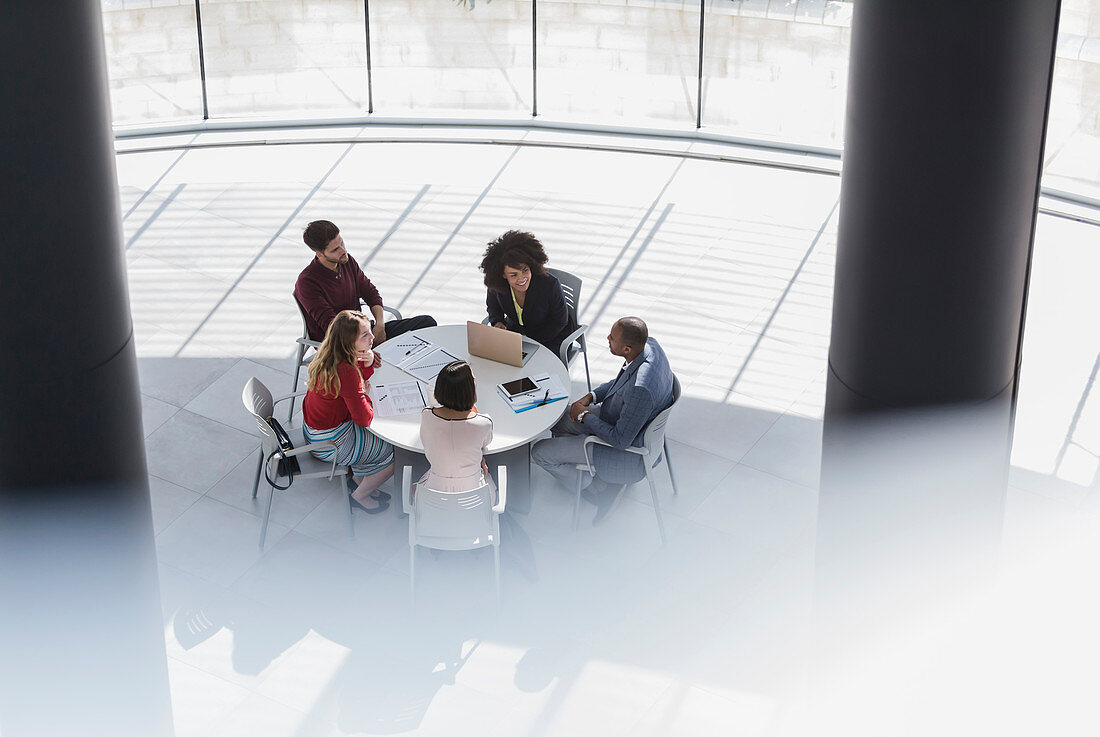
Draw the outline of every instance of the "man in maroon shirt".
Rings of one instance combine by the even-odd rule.
[[[308,224],[303,233],[303,241],[313,250],[315,258],[299,275],[293,293],[303,310],[309,338],[318,341],[323,339],[328,326],[337,313],[345,309],[359,310],[361,297],[373,316],[372,330],[376,346],[390,337],[421,328],[435,326],[436,322],[431,316],[423,315],[387,322],[383,320],[382,299],[378,291],[347,252],[339,230],[335,224],[326,220],[318,220]]]

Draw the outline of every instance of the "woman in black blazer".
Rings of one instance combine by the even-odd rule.
[[[561,342],[571,332],[563,292],[559,281],[546,271],[547,256],[541,243],[530,233],[512,230],[507,232],[488,244],[480,267],[484,274],[484,282],[487,287],[487,310],[490,323],[496,327],[521,333],[545,346],[558,355]]]

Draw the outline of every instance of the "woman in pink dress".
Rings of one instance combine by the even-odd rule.
[[[475,490],[487,481],[493,486],[495,498],[495,485],[490,476],[482,454],[493,438],[493,423],[491,417],[477,412],[475,382],[469,363],[462,361],[454,361],[444,367],[437,377],[434,396],[441,406],[423,409],[421,417],[420,436],[430,467],[418,483],[433,490],[455,492]]]

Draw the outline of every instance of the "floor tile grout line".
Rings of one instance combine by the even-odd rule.
[[[151,185],[144,190],[142,195],[138,200],[121,218],[124,221],[134,212],[176,166],[191,149],[183,148],[178,156],[160,175]],[[202,135],[197,132],[188,143],[193,143]]]
[[[327,496],[331,495],[331,491],[327,494],[308,510],[296,524],[292,525],[282,525],[294,530],[307,517],[315,511],[321,504],[325,503]],[[212,491],[234,471],[242,464],[249,463],[253,458],[247,457],[236,466],[220,480],[213,485],[206,493],[201,495],[205,497]],[[261,506],[267,502],[261,500],[268,487],[261,476],[256,499],[257,504]],[[263,515],[262,512],[256,513],[243,509],[217,497],[211,496],[210,498],[228,505],[262,520]],[[327,479],[310,479],[310,481],[324,481],[331,484]],[[290,490],[285,490],[281,491],[277,489],[274,491],[279,494],[286,493]],[[273,510],[276,502],[273,499]],[[270,520],[274,522],[277,520]]]
[[[756,351],[757,347],[766,335],[768,329],[802,271],[814,250],[823,237],[827,226],[839,208],[839,197],[825,218],[798,266],[790,278],[786,287],[778,300],[767,321],[759,332],[759,337],[742,364],[741,368],[730,383],[726,393],[727,397],[732,393],[743,375],[746,368]]]
[[[381,250],[392,236],[401,226],[405,222],[411,220],[411,215],[422,198],[426,195],[431,185],[425,184],[403,211],[397,217],[389,229],[374,246],[360,265],[361,268],[365,268]]]
[[[363,580],[366,581],[377,573],[378,569],[382,568],[388,560],[380,560],[376,557],[363,555],[357,552],[346,550],[333,545],[326,540],[297,529],[297,524],[293,527],[288,528],[288,532],[262,551],[259,558],[247,567],[230,585],[235,586],[249,574],[252,570],[265,561],[265,556],[280,545],[284,544],[290,534],[294,533],[328,549],[342,556],[351,555],[364,562],[374,564],[373,572]]]
[[[339,166],[353,149],[355,144],[350,144],[306,196],[286,219],[273,236],[244,270],[222,298],[210,311],[177,352],[177,357],[195,337],[218,309],[258,262],[261,258],[279,238],[279,234],[283,232],[322,186],[327,179]]]
[[[626,737],[634,734],[639,725],[644,724],[647,716],[651,713],[656,711],[665,695],[676,689],[681,685],[681,681],[675,676],[669,675],[669,682],[659,693],[655,695],[652,701],[646,709],[643,709],[634,721],[628,725],[623,725],[621,729],[616,733],[616,737]]]
[[[226,287],[230,287],[234,284],[229,278],[211,271],[183,264],[167,261],[162,257],[152,253],[142,254],[143,258],[154,259],[174,270],[187,272]],[[245,292],[273,303],[277,303],[281,309],[283,301],[274,299],[268,295],[245,286],[237,285],[236,289]]]
[[[141,237],[175,200],[178,195],[182,192],[186,185],[181,182],[157,207],[151,215],[146,220],[131,236],[126,242],[124,249],[127,252],[137,241]]]
[[[251,518],[255,518],[255,516],[216,497],[208,497],[205,492],[200,494],[200,498],[195,500],[196,505],[200,501],[204,499],[225,507],[230,510],[249,516]],[[165,533],[172,527],[175,526],[184,515],[182,513],[160,533],[156,534],[158,538]],[[275,524],[281,527],[286,527],[288,531],[293,529],[271,520],[271,524]],[[187,509],[189,510],[195,505],[193,504]]]
[[[520,147],[516,146],[508,157],[468,209],[433,256],[425,265],[419,276],[414,279],[411,286],[397,304],[399,308],[404,305],[415,289],[423,280],[431,266],[435,263],[454,239],[463,237],[459,233],[473,215],[486,197],[491,193],[497,182],[509,167],[520,151]]]
[[[145,391],[140,391],[141,395],[148,398],[175,408],[176,410],[185,409],[187,404],[192,402],[204,393],[215,383],[225,376],[225,374],[232,370],[241,362],[246,361],[281,373],[285,373],[288,379],[292,377],[291,373],[272,368],[268,365],[247,356],[238,356],[236,361],[223,373],[213,380],[197,394],[191,398],[183,405],[178,405],[172,402],[160,398]],[[164,358],[162,357],[139,356],[138,360],[153,358]],[[192,410],[188,410],[194,414],[199,414],[200,416],[207,417],[200,413],[196,413]],[[288,357],[286,362],[292,362],[292,357]],[[216,420],[216,418],[207,418]]]
[[[781,405],[768,397],[742,391],[734,392],[733,395],[738,395],[750,398],[756,400],[762,404],[767,405],[767,410],[761,409],[759,411],[770,411],[780,416],[787,413],[790,405],[816,382],[818,377],[810,380],[794,399],[790,400],[790,404]],[[709,389],[724,391],[724,388],[704,378],[700,374],[688,384],[689,388],[697,384],[701,384]]]
[[[820,492],[817,488],[809,486],[800,482],[781,476],[772,471],[756,467],[745,461],[741,461],[736,465],[745,467],[758,473],[764,474],[780,481],[799,487],[804,490],[811,492],[816,496]]]
[[[590,294],[587,302],[588,306],[583,311],[583,318],[591,322],[601,315],[608,305],[618,287],[622,286],[625,276],[630,270],[629,266],[612,290],[612,294],[605,298],[595,317],[589,317],[589,310],[597,295],[614,272],[619,262],[631,249],[634,242],[662,200],[683,166],[686,159],[681,158],[649,206],[644,212],[624,244],[617,249],[615,258],[600,278],[596,287]],[[669,201],[659,217],[658,223],[652,226],[641,247],[629,264],[631,268],[644,249],[653,239],[664,221],[669,215],[676,204]]]
[[[166,654],[166,658],[186,667],[191,668],[210,677],[216,678],[224,683],[237,687],[250,693],[254,693],[251,689],[244,685],[230,680],[221,675],[205,669],[193,663],[171,654]],[[248,697],[246,696],[239,701],[233,705],[238,706]]]

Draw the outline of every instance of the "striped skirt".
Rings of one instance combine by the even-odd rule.
[[[393,449],[390,444],[376,437],[366,428],[360,426],[349,420],[332,429],[324,430],[315,430],[307,425],[303,426],[304,437],[311,442],[332,441],[336,446],[336,450],[315,451],[311,453],[318,459],[331,462],[334,452],[337,465],[349,466],[354,477],[362,477],[375,474],[393,463]]]

